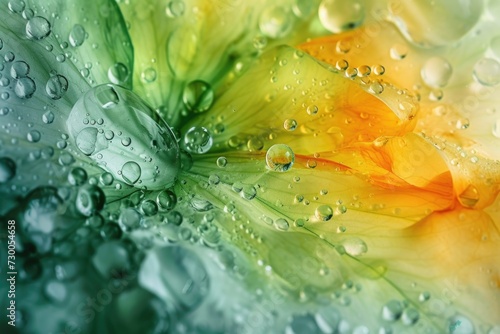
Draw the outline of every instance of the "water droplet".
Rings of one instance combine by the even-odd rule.
[[[167,5],[166,10],[166,14],[170,17],[174,18],[179,17],[183,15],[185,11],[185,5],[183,1],[181,0],[173,0],[175,1],[170,1]]]
[[[69,35],[69,41],[71,45],[71,46],[76,47],[80,46],[84,43],[86,36],[86,32],[84,28],[84,27],[79,24],[75,24],[72,29]]]
[[[156,203],[152,200],[147,199],[149,200],[144,200],[141,204],[141,210],[144,215],[147,216],[147,217],[156,215],[158,211],[158,207]]]
[[[73,107],[66,123],[71,138],[76,138],[76,145],[80,151],[99,164],[116,178],[120,173],[124,180],[130,184],[138,184],[149,189],[163,189],[174,183],[180,167],[180,154],[177,142],[169,126],[161,119],[157,113],[144,102],[133,92],[123,87],[108,84],[92,88],[81,97]],[[125,149],[120,140],[107,140],[106,135],[110,134],[109,130],[123,138],[131,138],[131,145]],[[92,120],[97,120],[105,126],[104,132],[92,127],[88,127],[81,121],[85,118]],[[136,178],[138,172],[140,180]]]
[[[108,172],[104,172],[106,173],[101,174],[100,179],[100,183],[103,185],[109,186],[110,185],[114,182],[114,178],[112,174]]]
[[[26,62],[22,61],[16,61],[12,63],[10,74],[12,78],[17,79],[25,77],[29,74],[30,68],[29,66]]]
[[[286,119],[283,125],[285,130],[289,131],[293,131],[297,128],[298,124],[296,120],[292,119]]]
[[[0,110],[0,116],[7,116],[5,115],[9,114],[10,110],[10,108],[6,107],[1,107]]]
[[[87,179],[87,173],[84,168],[78,167],[77,167],[72,169],[68,175],[68,181],[71,185],[75,186],[79,186],[83,184]]]
[[[68,89],[68,80],[63,76],[58,74],[53,76],[47,81],[46,88],[46,92],[48,96],[52,99],[56,100],[61,98],[65,94]]]
[[[266,154],[266,163],[268,168],[275,171],[281,172],[285,172],[290,170],[294,162],[295,157],[294,153],[290,147],[284,144],[275,144],[269,148]]]
[[[92,155],[96,149],[97,138],[98,130],[93,127],[86,127],[79,132],[76,137],[76,145],[79,150],[83,153],[88,156]]]
[[[404,37],[410,42],[422,47],[433,47],[446,45],[456,42],[474,27],[483,13],[483,1],[466,0],[461,2],[447,1],[428,1],[413,3],[402,1],[393,1],[389,3],[389,7],[391,14],[389,18],[395,23]]]
[[[213,142],[212,136],[208,130],[204,127],[198,126],[194,126],[187,131],[184,136],[183,143],[186,150],[191,153],[199,154],[203,154],[209,151],[212,146]]]
[[[311,105],[307,107],[307,112],[309,115],[313,115],[317,114],[319,110],[317,106],[315,105]]]
[[[452,68],[447,60],[439,56],[435,56],[428,59],[424,64],[421,70],[421,76],[425,83],[430,87],[436,88],[440,88],[446,86],[452,74]]]
[[[108,70],[108,79],[113,83],[118,85],[122,85],[127,82],[129,75],[129,71],[127,67],[122,63],[114,63]]]
[[[284,231],[287,231],[289,228],[289,224],[287,220],[282,218],[278,218],[274,223],[277,229]]]
[[[227,158],[223,157],[218,157],[216,163],[219,168],[223,168],[226,167],[227,163]]]
[[[49,22],[44,17],[38,16],[30,18],[26,25],[26,33],[28,38],[36,40],[41,40],[47,37],[51,32],[51,26]]]
[[[408,50],[407,46],[406,46],[403,44],[396,44],[392,46],[390,50],[390,55],[392,59],[397,60],[401,60],[405,58],[407,56]]]
[[[119,223],[123,230],[130,231],[139,227],[142,217],[141,215],[136,209],[132,208],[125,208],[121,210],[119,218]]]
[[[253,152],[262,150],[264,146],[264,142],[258,137],[253,137],[249,139],[247,143],[247,147],[249,151]]]
[[[474,66],[473,71],[473,75],[476,80],[481,84],[485,86],[494,86],[500,83],[500,63],[493,59],[487,58],[483,58],[477,62]]]
[[[350,238],[344,241],[342,244],[347,254],[351,255],[352,256],[359,256],[367,252],[368,248],[365,242],[359,238],[353,237],[355,238]]]
[[[196,80],[188,83],[185,87],[183,91],[183,97],[182,95],[183,102],[187,109],[196,113],[206,112],[213,104],[215,95],[213,90],[210,84],[200,80]]]
[[[396,300],[392,300],[387,303],[387,304],[383,306],[382,312],[382,316],[384,320],[390,321],[394,321],[399,319],[401,316],[403,311],[403,307],[402,303]]]
[[[330,220],[333,216],[333,210],[330,206],[326,205],[320,205],[322,206],[318,206],[315,211],[315,216],[318,220],[322,221],[326,221]]]
[[[469,185],[459,194],[458,198],[461,204],[466,207],[471,208],[472,208],[476,205],[480,198],[479,193],[477,189],[474,185]]]
[[[240,196],[248,200],[251,200],[256,197],[257,193],[256,188],[251,185],[244,185],[240,192]]]
[[[0,184],[5,183],[13,179],[16,173],[16,166],[15,162],[11,159],[7,157],[1,157],[0,160]]]
[[[84,216],[89,217],[93,215],[104,207],[105,200],[105,196],[102,190],[98,187],[94,185],[87,184],[79,188],[76,198],[76,206],[79,212]]]
[[[267,37],[272,38],[280,38],[286,36],[292,30],[293,26],[293,16],[289,14],[289,10],[278,6],[268,8],[262,12],[259,22],[259,26],[261,33]]]
[[[418,320],[420,316],[419,312],[414,308],[407,308],[403,311],[402,318],[401,316],[402,322],[406,325],[411,325],[415,324]]]
[[[21,13],[25,8],[25,2],[21,0],[10,0],[8,4],[8,8],[14,13]]]
[[[380,82],[376,81],[372,83],[371,83],[369,87],[369,91],[373,94],[377,95],[382,93],[384,89],[383,85]]]
[[[155,81],[157,77],[157,73],[155,69],[150,67],[150,68],[145,69],[141,74],[141,80],[145,83],[151,83]]]
[[[363,23],[365,16],[365,8],[361,0],[323,0],[320,5],[318,11],[321,24],[329,31],[335,33],[339,33],[353,29],[359,26]]]
[[[36,86],[34,81],[30,78],[28,77],[24,77],[14,81],[16,82],[15,84],[14,91],[17,96],[22,99],[28,99],[32,97],[36,90]]]
[[[139,165],[136,162],[132,161],[127,161],[123,166],[121,170],[122,172],[122,176],[123,180],[129,184],[134,184],[140,179],[141,175],[141,169]]]

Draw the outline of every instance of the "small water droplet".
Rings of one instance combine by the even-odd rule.
[[[500,63],[496,60],[488,58],[483,58],[476,63],[473,69],[473,75],[476,80],[481,84],[485,86],[494,86],[500,83]]]
[[[333,210],[330,206],[326,205],[320,205],[322,206],[318,206],[315,211],[315,216],[318,220],[322,221],[326,221],[330,220],[333,216]]]
[[[86,36],[86,32],[83,26],[79,24],[75,24],[72,29],[69,35],[69,41],[71,45],[71,46],[76,47],[80,46],[84,43]]]
[[[48,96],[52,99],[56,100],[61,98],[65,94],[68,89],[68,80],[63,76],[58,74],[53,76],[47,81],[46,88],[46,92]]]
[[[436,88],[440,88],[446,86],[452,74],[452,68],[447,60],[438,56],[429,58],[422,67],[421,72],[421,76],[424,81],[429,87]]]
[[[297,128],[298,124],[296,120],[294,119],[286,119],[283,125],[285,130],[289,131],[293,131]]]
[[[215,95],[211,85],[201,80],[196,80],[190,82],[186,85],[184,89],[182,98],[183,102],[187,109],[196,113],[206,112],[213,104]]]
[[[172,17],[170,18],[175,18],[179,17],[183,15],[185,11],[185,5],[183,1],[181,0],[173,0],[175,1],[171,1],[167,4],[166,11],[167,16]]]
[[[129,71],[127,67],[122,63],[114,63],[108,70],[108,79],[113,83],[118,85],[122,85],[127,82],[129,75]]]
[[[198,154],[202,154],[208,152],[212,146],[213,142],[212,136],[208,130],[204,127],[198,126],[194,126],[189,129],[184,136],[183,143],[185,148],[188,152]]]
[[[261,33],[267,37],[272,38],[280,38],[285,36],[290,33],[293,27],[293,16],[289,12],[288,8],[277,6],[267,8],[267,9],[262,12],[259,22],[259,26]]]
[[[22,61],[16,61],[12,63],[10,74],[13,79],[17,79],[25,77],[29,74],[30,68],[29,66],[26,62]]]
[[[11,159],[7,157],[1,157],[0,160],[0,184],[5,183],[13,179],[16,173],[16,166],[15,162]]]

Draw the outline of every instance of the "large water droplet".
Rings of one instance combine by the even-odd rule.
[[[268,167],[272,170],[280,172],[284,172],[289,170],[292,166],[294,162],[295,157],[294,153],[290,147],[284,144],[275,144],[269,148],[266,154],[266,163]]]
[[[122,87],[109,84],[95,87],[90,90],[81,97],[73,107],[66,124],[71,137],[76,138],[76,145],[83,154],[88,155],[116,178],[123,178],[128,184],[136,184],[149,189],[160,189],[171,186],[175,181],[180,165],[179,149],[174,135],[168,125],[148,106],[137,95]],[[121,142],[123,138],[130,138],[131,145],[123,146]],[[84,119],[97,122],[93,127],[89,127],[85,124]],[[116,135],[111,140],[105,135],[111,132]]]
[[[25,77],[29,74],[30,68],[29,66],[26,62],[22,61],[16,61],[12,63],[10,74],[12,78],[17,79]]]
[[[329,30],[330,32],[337,33],[353,29],[361,25],[365,16],[365,11],[364,4],[359,0],[323,0],[320,5],[318,12],[320,20],[325,29]]]
[[[51,31],[51,26],[47,19],[43,17],[39,16],[35,16],[28,21],[26,25],[26,33],[28,37],[35,40],[39,40],[43,39],[49,35]]]
[[[266,37],[275,38],[280,38],[285,36],[292,30],[293,26],[293,15],[286,9],[282,7],[277,6],[275,7],[270,7],[263,12],[260,18],[259,25],[260,30]]]
[[[483,11],[483,1],[467,0],[458,2],[450,0],[444,0],[442,1],[424,1],[420,2],[406,1],[389,1],[389,9],[391,13],[391,19],[396,25],[407,40],[417,45],[425,47],[433,47],[445,45],[455,42],[464,36],[470,29],[476,25]]]

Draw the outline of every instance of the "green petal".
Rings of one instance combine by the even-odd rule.
[[[293,11],[296,6],[295,1],[285,0],[276,2],[270,7],[263,1],[256,3],[221,1],[191,0],[193,1],[171,1],[167,2],[153,1],[146,4],[141,1],[121,1],[120,6],[130,27],[130,32],[135,49],[134,85],[137,93],[151,103],[164,117],[171,126],[179,127],[184,117],[192,118],[192,113],[183,101],[183,95],[188,83],[197,80],[205,81],[217,95],[243,71],[248,67],[264,48],[282,43],[298,43],[325,31],[310,23],[317,6],[316,0]],[[260,22],[270,22],[276,25],[272,30],[275,34],[259,28]]]

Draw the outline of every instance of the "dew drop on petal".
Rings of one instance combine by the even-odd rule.
[[[12,63],[11,68],[10,74],[13,79],[17,79],[25,77],[29,74],[30,69],[29,65],[25,62],[23,61],[16,61]]]
[[[27,140],[34,143],[40,141],[41,137],[41,135],[39,131],[35,130],[32,130],[28,132],[27,136]]]
[[[343,246],[347,254],[351,255],[352,256],[359,256],[367,252],[368,249],[366,244],[363,240],[359,238],[354,237],[346,240],[342,243]]]
[[[121,170],[121,172],[123,180],[129,184],[134,184],[140,179],[141,175],[141,169],[139,165],[136,162],[132,161],[127,161],[123,166]]]
[[[166,8],[166,13],[168,17],[174,18],[179,17],[183,15],[185,11],[185,5],[183,1],[181,0],[172,0],[174,1],[169,1]]]
[[[216,161],[217,166],[220,168],[222,168],[226,167],[227,163],[227,158],[223,157],[218,157]]]
[[[294,119],[286,119],[283,125],[285,130],[289,131],[293,131],[297,128],[298,124],[296,120]]]
[[[394,321],[398,320],[401,316],[403,311],[403,307],[402,303],[396,300],[392,300],[383,306],[382,311],[382,318],[387,321]]]
[[[36,85],[32,78],[27,77],[23,77],[19,79],[17,79],[15,84],[14,91],[17,96],[22,99],[28,99],[32,97],[36,90]]]
[[[318,13],[320,21],[324,28],[333,33],[339,33],[353,29],[359,26],[363,23],[365,16],[365,8],[363,2],[359,0],[323,0],[319,7]]]
[[[466,317],[462,315],[457,315],[450,317],[448,320],[448,329],[450,334],[472,334],[476,333],[475,330],[474,325],[471,320]]]
[[[96,147],[98,130],[93,127],[86,127],[79,132],[76,137],[76,145],[79,150],[84,154],[88,156],[94,153]]]
[[[268,168],[275,171],[281,172],[285,172],[291,169],[295,159],[294,151],[288,146],[284,144],[275,144],[269,148],[266,154],[266,163]]]
[[[474,66],[473,71],[473,75],[476,80],[481,84],[485,86],[494,86],[500,83],[500,63],[494,59],[488,58],[483,58],[477,62]]]
[[[48,20],[43,17],[39,16],[35,16],[28,20],[26,24],[26,33],[28,38],[36,40],[41,40],[47,37],[51,32],[51,25]]]
[[[438,56],[429,58],[422,67],[421,72],[421,76],[424,81],[429,87],[436,88],[440,88],[446,86],[452,74],[452,68],[447,60]]]
[[[46,86],[46,92],[48,96],[52,99],[56,100],[62,98],[68,89],[69,84],[67,79],[64,76],[57,74],[48,79]]]
[[[183,90],[183,94],[182,98],[183,102],[187,109],[196,113],[200,113],[208,110],[213,104],[215,95],[211,85],[201,80],[196,80],[188,83]]]
[[[272,38],[280,38],[286,36],[292,30],[293,26],[293,15],[290,15],[289,11],[283,7],[277,6],[273,7],[271,6],[264,10],[261,15],[259,22],[259,26],[261,33],[267,37]]]
[[[113,84],[122,85],[128,80],[129,75],[129,71],[127,67],[122,63],[118,62],[109,67],[108,72],[108,78]]]
[[[283,218],[279,218],[274,221],[274,224],[278,230],[287,231],[289,228],[289,224],[287,220]]]
[[[315,217],[320,221],[326,221],[330,220],[333,216],[333,210],[330,206],[326,205],[321,205],[317,207],[315,211]]]
[[[8,4],[8,7],[11,12],[16,13],[21,13],[25,8],[25,2],[21,0],[10,0]]]
[[[208,130],[204,127],[198,126],[194,126],[189,129],[185,134],[183,140],[183,144],[185,148],[188,152],[198,154],[202,154],[208,152],[212,146],[213,142],[212,136]]]
[[[69,41],[71,45],[71,46],[76,47],[80,46],[84,43],[86,36],[86,32],[83,26],[79,24],[75,24],[72,29],[69,35]]]
[[[79,188],[76,198],[76,206],[78,211],[83,215],[87,217],[90,217],[103,208],[105,201],[105,196],[102,190],[98,186],[88,184]]]

